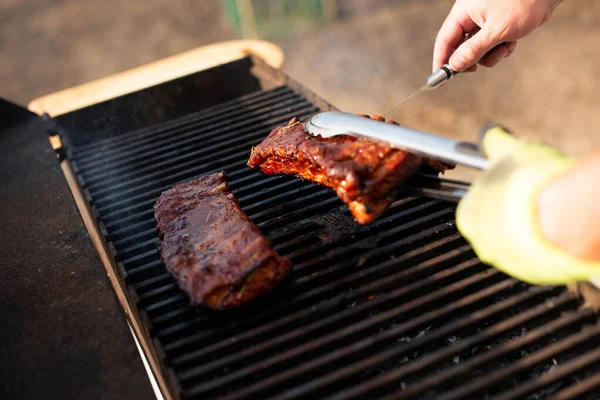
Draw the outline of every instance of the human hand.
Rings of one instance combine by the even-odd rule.
[[[579,162],[550,147],[512,137],[501,128],[496,126],[487,130],[482,143],[484,150],[490,161],[490,167],[475,180],[466,195],[459,204],[456,215],[458,229],[469,242],[481,260],[514,277],[533,284],[563,284],[579,281],[586,281],[594,277],[600,277],[600,262],[598,258],[586,259],[581,252],[565,250],[544,234],[548,231],[540,222],[540,205],[544,206],[542,193],[555,182],[570,174]],[[550,221],[564,212],[564,207],[548,211],[549,205],[545,205],[544,218]],[[562,193],[561,199],[570,199],[570,193]],[[565,224],[560,229],[568,231],[569,227]]]
[[[433,61],[433,71],[437,70],[444,64],[449,63],[452,69],[458,72],[465,70],[474,72],[477,68],[477,64],[487,67],[493,67],[504,58],[510,56],[517,46],[517,40],[527,35],[550,19],[554,10],[563,0],[457,0],[441,28],[435,41]]]

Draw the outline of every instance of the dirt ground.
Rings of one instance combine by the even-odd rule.
[[[175,0],[171,1],[147,0],[105,0],[101,1],[87,0],[78,1],[60,0],[0,0],[0,97],[24,104],[37,97],[129,69],[203,45],[233,38],[233,33],[220,21],[220,7],[218,1]]]
[[[599,80],[594,72],[600,65],[600,53],[596,50],[600,39],[600,2],[592,0],[567,0],[559,7],[551,22],[520,42],[513,56],[493,69],[457,77],[451,83],[436,91],[422,94],[393,114],[393,118],[408,126],[463,139],[474,140],[479,126],[489,120],[502,122],[518,134],[542,139],[572,154],[581,155],[600,145],[599,123],[600,115]],[[156,0],[104,1],[0,0],[0,96],[21,104],[42,95],[118,72],[206,44],[235,38],[236,34],[224,23],[218,1],[177,0],[166,2]],[[419,87],[429,73],[434,37],[454,0],[406,0],[382,3],[376,8],[294,37],[274,38],[286,53],[285,70],[293,77],[344,111],[382,113]],[[459,172],[453,176],[470,177],[469,173]]]

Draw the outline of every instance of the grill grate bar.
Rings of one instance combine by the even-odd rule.
[[[78,146],[76,156],[83,158],[95,154],[100,150],[108,150],[119,147],[131,141],[136,141],[142,138],[147,138],[152,135],[162,134],[166,130],[173,128],[178,128],[190,122],[195,122],[202,119],[206,115],[214,116],[220,114],[226,114],[233,110],[237,110],[247,106],[247,103],[251,103],[263,101],[278,96],[284,96],[294,92],[290,89],[284,86],[280,86],[270,90],[260,92],[256,92],[221,104],[214,107],[161,123],[152,127],[135,130],[118,136],[103,139],[84,145]]]
[[[270,329],[280,329],[288,322],[292,321],[298,315],[294,314],[289,315],[291,311],[290,307],[300,306],[304,307],[311,304],[308,300],[314,300],[314,296],[326,294],[332,295],[326,290],[325,284],[319,288],[315,288],[308,292],[299,291],[299,295],[292,302],[284,304],[282,309],[277,311],[270,309],[261,314],[256,315],[256,319],[260,320],[266,317],[272,317],[275,311],[277,316],[281,313],[285,318],[282,320],[274,320],[274,318],[268,318],[272,322],[255,331],[256,335],[266,332]],[[355,291],[340,293],[338,298],[331,298],[330,301],[322,302],[319,306],[318,312],[329,312],[335,308],[358,299],[360,296],[367,297],[374,288],[378,288],[376,282],[375,284],[360,288]],[[427,270],[423,270],[428,266],[419,266],[419,267],[408,270],[402,274],[394,274],[394,280],[391,284],[403,278],[407,280],[412,279],[417,279],[417,277],[424,274]],[[339,287],[340,289],[351,282],[350,280],[360,278],[360,274],[355,274],[346,280],[339,280],[331,283],[333,288]],[[223,336],[221,331],[215,331],[215,336],[221,340]],[[303,310],[309,312],[313,312],[312,307],[308,307]],[[188,342],[192,339],[199,339],[190,337],[184,341]],[[251,323],[253,322],[250,317],[246,322]],[[415,253],[410,256],[415,257],[420,256]],[[406,262],[412,258],[407,255]],[[245,321],[241,321],[242,326]],[[187,343],[178,343],[182,345]],[[392,266],[391,263],[387,266]],[[253,333],[252,331],[247,333]]]
[[[134,213],[144,211],[152,208],[157,198],[154,197],[145,201],[141,201],[127,207],[116,209],[112,211],[102,213],[102,221],[108,221],[115,220]],[[258,186],[259,183],[263,186],[268,186],[269,183],[277,180],[281,180],[281,177],[276,176],[260,180],[261,176],[255,171],[243,169],[241,171],[237,171],[228,176],[229,178],[233,178],[237,176],[242,176],[239,178],[230,180],[230,185],[237,185],[248,180],[252,180],[253,183],[248,185]],[[232,191],[235,195],[240,190],[246,189],[246,185],[238,189],[233,189]],[[253,182],[259,179],[259,182]]]
[[[519,361],[514,364],[487,375],[485,381],[481,380],[476,380],[466,383],[465,385],[447,392],[441,397],[441,400],[454,400],[470,398],[486,391],[491,387],[520,374],[524,371],[533,368],[537,365],[542,363],[570,350],[572,347],[581,345],[597,338],[600,333],[597,328],[585,327],[581,331],[569,337],[568,340],[559,341]]]
[[[367,297],[376,289],[384,290],[380,283],[367,284],[377,278],[393,273],[393,264],[388,262],[386,270],[368,271],[372,276],[365,275],[364,280],[367,285],[355,291],[331,298],[331,290],[328,286],[341,289],[348,288],[351,284],[359,282],[361,277],[360,273],[351,274],[345,279],[334,281],[329,284],[322,281],[319,286],[305,293],[300,286],[292,289],[303,294],[281,309],[275,311],[277,316],[284,316],[284,320],[267,326],[260,330],[250,329],[245,336],[254,339],[261,333],[266,337],[272,336],[272,332],[268,334],[266,328],[275,329],[280,333],[286,324],[299,324],[304,317],[326,316],[328,312],[345,308],[347,304]],[[388,288],[403,277],[407,283],[417,279],[426,272],[435,272],[439,266],[426,269],[427,265],[408,270],[403,275],[393,274],[387,278],[392,281]],[[202,338],[207,344],[210,337],[221,341],[227,331],[227,326],[222,329],[211,331],[210,335],[202,335],[196,334],[181,340],[176,344],[180,347],[185,344],[196,343]],[[256,315],[256,318],[239,321],[240,325],[248,324],[253,327],[256,320],[260,320],[269,317],[272,322],[273,313],[270,309],[264,313]],[[160,336],[168,335],[187,326],[185,324],[172,326],[165,330],[156,333]],[[320,300],[321,304],[317,311],[313,310],[308,301]],[[383,296],[372,303],[374,305],[383,304],[388,298]],[[444,261],[448,262],[453,258],[462,256],[461,252]],[[335,320],[337,317],[333,316],[324,321]],[[299,312],[298,307],[303,307]],[[247,335],[253,332],[253,336]],[[241,342],[240,338],[236,344]]]
[[[269,132],[273,127],[272,123],[281,124],[287,122],[281,119],[277,120],[272,114],[262,118],[251,118],[247,117],[241,122],[239,130],[231,130],[227,127],[205,132],[201,129],[189,131],[189,138],[170,145],[163,145],[158,149],[146,151],[140,143],[127,155],[116,161],[102,160],[100,161],[111,162],[111,169],[89,176],[86,182],[87,186],[96,191],[120,180],[141,175],[145,172],[164,168],[193,160],[198,156],[210,154],[214,151],[221,150],[228,147],[233,143],[239,143],[240,135],[245,135],[246,141],[251,140],[258,135],[264,136],[264,132]],[[288,111],[310,109],[310,103],[304,102],[298,102]],[[276,120],[263,122],[268,118]]]
[[[229,162],[235,166],[241,166],[246,161],[233,161],[240,158],[238,153],[235,155],[219,161],[212,164],[211,169],[205,170],[206,166],[197,168],[189,171],[184,171],[169,178],[178,179],[173,185],[167,184],[163,184],[157,188],[155,187],[147,188],[151,185],[141,185],[135,188],[130,189],[126,192],[135,193],[129,196],[118,193],[106,197],[95,202],[99,210],[104,208],[107,204],[111,209],[115,209],[117,205],[125,206],[136,201],[143,201],[149,199],[157,200],[159,195],[164,191],[169,189],[173,186],[186,181],[200,174],[209,174],[223,170],[225,165]],[[160,181],[162,182],[168,182],[168,177]]]
[[[302,208],[300,211],[310,208],[321,207],[335,200],[336,205],[339,205],[339,201],[337,197],[333,197],[329,190],[323,189],[315,193],[311,193],[298,199],[293,204],[287,204],[277,208],[280,217],[287,213],[289,214],[291,209],[299,209],[294,205],[302,204],[303,202],[310,205]],[[140,221],[136,223],[132,223],[129,219],[125,219],[121,224],[118,225],[110,223],[109,227],[115,230],[109,231],[109,238],[115,238],[125,236],[131,231],[138,230],[144,227],[150,228],[156,224],[151,212],[147,212],[146,219]],[[249,217],[253,219],[256,223],[257,214],[249,214]],[[265,214],[261,212],[260,214],[264,216]],[[271,218],[275,219],[276,217]]]
[[[252,171],[253,173],[239,179],[230,181],[230,186],[232,189],[232,193],[241,201],[246,201],[246,196],[255,192],[265,190],[269,190],[278,182],[292,182],[297,180],[295,179],[284,176],[272,176],[264,175],[256,171]],[[245,186],[238,187],[243,182]]]
[[[366,246],[376,241],[379,245],[385,245],[387,240],[391,240],[393,234],[405,233],[411,229],[417,228],[421,226],[433,223],[445,217],[450,220],[452,216],[452,209],[442,209],[438,211],[435,207],[431,207],[431,213],[419,217],[417,213],[423,211],[424,207],[421,209],[412,209],[405,213],[399,213],[395,216],[399,218],[413,216],[414,220],[404,223],[396,228],[389,229],[389,234],[383,235],[375,234],[358,241],[356,247],[349,249],[339,246],[348,239],[345,237],[336,242],[320,247],[318,245],[304,246],[290,254],[284,251],[282,252],[298,263],[297,271],[298,283],[303,283],[306,281],[302,278],[313,270],[315,266],[322,262],[324,258],[320,249],[328,252],[326,259],[329,260],[344,254],[353,253],[361,245]],[[339,268],[333,267],[327,270],[321,270],[318,276],[335,271]],[[310,267],[303,263],[309,260],[311,262]],[[374,253],[369,250],[368,255],[380,253]],[[364,233],[373,233],[371,230]],[[362,251],[363,257],[367,256]],[[357,239],[358,234],[353,238]],[[333,246],[338,248],[331,249]],[[337,242],[338,246],[334,246]]]
[[[132,196],[126,199],[104,205],[95,204],[98,210],[102,215],[115,212],[132,205],[135,206],[141,202],[150,200],[155,201],[161,193],[175,185],[187,181],[185,180],[179,180],[171,185],[160,187],[154,190],[149,191],[140,195]],[[229,177],[233,179],[237,176],[243,176],[247,179],[250,175],[256,177],[259,173],[245,168],[246,161],[245,159],[241,159],[238,161],[233,162],[225,167]],[[220,171],[222,169],[216,169],[214,170],[208,171],[204,174],[208,174]]]
[[[452,379],[457,379],[472,372],[488,363],[514,352],[524,347],[543,340],[556,334],[562,330],[568,329],[585,323],[591,323],[596,314],[590,308],[582,312],[566,314],[561,318],[543,325],[529,332],[518,339],[506,342],[494,349],[490,350],[478,357],[475,357],[451,369],[447,369],[428,378],[420,381],[418,386],[410,387],[395,396],[409,399],[413,398],[426,392],[433,387],[438,387]]]
[[[168,298],[149,305],[146,308],[146,312],[150,314],[151,313],[161,308],[171,305],[175,303],[179,305],[186,304],[190,303],[186,296],[182,293],[179,294],[175,295]]]
[[[114,240],[123,237],[127,237],[129,233],[138,231],[141,229],[145,230],[150,228],[155,227],[155,223],[153,219],[149,218],[134,224],[130,224],[124,227],[122,227],[113,231],[109,231],[108,236],[109,239]]]
[[[536,379],[522,384],[512,390],[497,397],[497,400],[520,399],[541,389],[554,383],[559,380],[570,376],[580,371],[584,368],[594,366],[596,369],[600,364],[600,348],[595,348],[572,360],[559,366],[555,369],[541,376]],[[595,329],[596,337],[595,345],[597,346],[600,341],[598,336],[599,332]]]
[[[417,262],[427,257],[431,258],[437,257],[434,261],[440,262],[468,254],[462,248],[456,248],[450,253],[444,253],[445,257],[439,258],[439,247],[456,242],[461,236],[452,235],[448,240],[444,239],[427,246],[406,253],[400,256],[371,267],[368,263],[359,270],[352,273],[330,275],[327,280],[322,279],[315,285],[304,287],[303,283],[298,282],[297,289],[298,294],[293,301],[280,307],[276,312],[288,316],[291,311],[290,307],[302,306],[315,297],[332,292],[333,289],[343,289],[354,283],[363,283],[363,287],[351,293],[348,302],[382,287],[381,283],[366,284],[369,279],[378,279],[383,276],[387,276],[386,286],[393,285],[397,282],[404,282],[419,278],[426,270],[429,265],[419,266],[402,271],[397,271],[398,266],[411,262]],[[419,235],[412,235],[408,238],[399,240],[392,244],[381,248],[381,256],[383,257],[393,251],[398,252],[417,241],[429,236],[436,231],[443,232],[448,226],[433,226]],[[340,266],[340,270],[357,265],[360,256],[348,257],[347,255],[341,254],[347,261]],[[264,315],[258,314],[251,317],[249,322],[253,324],[261,320]],[[329,313],[331,308],[322,302],[321,307]],[[266,309],[266,315],[272,314],[276,310]],[[243,325],[243,321],[236,321],[238,326]],[[439,264],[433,268],[441,268],[444,264]],[[332,305],[338,305],[340,300],[336,300]],[[217,336],[224,337],[223,332],[219,332]]]
[[[272,196],[260,202],[254,203],[245,207],[246,202],[240,202],[240,204],[244,210],[248,215],[252,214],[256,209],[263,210],[274,203],[277,204],[283,199],[287,199],[288,195],[303,194],[317,194],[316,191],[329,197],[332,195],[330,189],[323,189],[323,187],[318,185],[309,185],[300,183],[300,187],[287,193]],[[153,208],[149,208],[137,213],[131,214],[123,218],[109,222],[105,222],[106,228],[111,228],[114,226],[128,226],[132,221],[153,219]],[[267,194],[272,191],[268,190],[265,194]]]
[[[396,222],[396,218],[417,212],[425,212],[425,207],[432,206],[432,212],[438,211],[435,206],[441,204],[435,200],[408,198],[392,203],[388,212],[379,220],[370,225],[349,229],[348,235],[351,239],[362,238],[370,232],[378,231],[380,235],[386,235],[383,229],[395,226]],[[279,246],[281,242],[289,240],[291,238],[296,238],[305,231],[310,232],[316,229],[325,229],[329,231],[333,228],[336,232],[339,231],[338,219],[341,219],[343,224],[352,218],[349,212],[343,205],[330,215],[335,216],[333,221],[329,221],[325,218],[312,218],[294,221],[294,223],[279,228],[269,229],[264,229],[269,227],[263,224],[262,228],[263,232],[266,232],[276,246]],[[339,239],[340,234],[334,237]],[[325,243],[330,243],[332,239]],[[352,222],[355,227],[357,225]],[[420,210],[413,210],[416,208]]]
[[[164,280],[173,280],[172,276],[167,272],[166,272],[149,279],[133,284],[132,286],[140,293],[143,288],[150,286],[158,282],[160,282]]]
[[[166,285],[159,287],[151,290],[145,293],[141,294],[139,294],[139,299],[142,301],[147,301],[147,299],[161,294],[167,291],[172,290],[177,288],[177,283],[174,281]]]
[[[292,207],[287,207],[284,209],[279,208],[279,215],[272,218],[266,213],[263,212],[259,214],[264,220],[256,224],[265,234],[273,230],[294,223],[295,221],[299,221],[307,219],[315,215],[319,215],[328,212],[341,211],[345,207],[340,205],[341,201],[333,194],[319,202],[313,203],[300,209]],[[297,201],[292,205],[300,205],[301,201]],[[318,193],[319,196],[325,196],[325,194]],[[293,209],[297,211],[288,211]]]
[[[270,185],[261,190],[257,185],[258,182],[254,182],[249,185],[259,190],[251,191],[245,187],[232,191],[236,193],[250,192],[243,196],[236,196],[240,204],[246,206],[246,208],[258,205],[264,204],[263,202],[268,200],[275,196],[285,196],[288,192],[291,193],[303,189],[323,187],[321,186],[309,184],[303,181],[294,179],[284,181],[278,184]]]
[[[142,244],[147,244],[154,243],[157,241],[155,228],[149,228],[149,229],[134,233],[122,239],[116,240],[112,242],[119,254],[131,251],[133,247]],[[145,209],[136,205],[120,211],[116,211],[107,216],[103,216],[102,221],[107,225],[120,215],[120,218],[130,218],[134,215],[138,218],[143,215],[147,219],[153,215],[152,207],[156,200],[152,199],[148,201],[140,204],[145,205]],[[139,208],[140,210],[139,214],[131,212]],[[297,183],[294,179],[286,184]],[[239,199],[243,209],[243,198]],[[238,180],[238,181],[247,180],[247,177]],[[238,190],[231,190],[235,194]],[[267,189],[266,192],[271,192],[271,189]]]
[[[289,198],[308,194],[311,195],[323,195],[328,198],[332,198],[332,193],[331,189],[323,187],[319,185],[307,185],[303,184],[296,188],[289,188],[285,193],[273,194],[269,197],[260,201],[253,202],[249,204],[245,201],[241,204],[246,205],[244,209],[248,215],[257,215],[263,212],[272,210],[277,208],[279,203],[280,205],[283,200],[288,200]]]
[[[584,398],[581,396],[592,394],[596,394],[600,392],[600,374],[597,373],[582,380],[577,381],[577,384],[566,388],[562,390],[552,397],[555,400],[564,400],[579,399]],[[586,397],[591,400],[593,397]]]
[[[127,259],[131,258],[135,256],[134,252],[147,252],[151,250],[156,248],[159,243],[159,239],[155,237],[152,237],[144,242],[140,242],[123,249],[120,249],[115,257],[116,261],[120,261],[123,259]]]
[[[129,192],[129,187],[142,183],[147,187],[147,182],[155,180],[160,182],[164,178],[169,179],[182,171],[188,174],[190,170],[194,171],[196,170],[200,171],[213,165],[223,165],[223,161],[238,158],[247,157],[249,153],[251,146],[259,143],[261,138],[265,136],[264,127],[256,132],[245,136],[245,141],[240,141],[239,138],[234,138],[235,146],[229,141],[223,141],[216,144],[182,156],[186,161],[161,169],[160,163],[156,169],[153,165],[147,173],[135,174],[130,178],[122,180],[117,180],[118,183],[99,188],[89,192],[96,198],[102,198],[108,194],[109,195],[117,190],[121,193],[125,193]],[[305,114],[310,108],[298,109],[298,114]],[[237,153],[229,154],[233,151],[237,151]]]
[[[198,134],[202,133],[202,140],[212,140],[234,129],[239,129],[247,126],[248,121],[268,123],[268,121],[278,117],[285,113],[290,113],[299,108],[311,106],[309,102],[299,100],[295,97],[283,102],[284,108],[279,107],[278,102],[273,102],[256,114],[250,112],[241,115],[231,124],[224,125],[220,123],[206,126],[194,125],[181,130],[184,134],[178,135],[175,141],[170,137],[160,137],[159,141],[153,142],[147,139],[132,143],[128,148],[122,149],[118,152],[111,152],[107,154],[99,153],[96,158],[87,158],[78,162],[79,170],[84,171],[89,170],[109,162],[115,167],[122,166],[126,163],[132,163],[154,156],[160,157],[164,152],[177,149],[191,143],[198,142]]]
[[[121,209],[117,209],[109,213],[103,214],[102,219],[106,224],[124,218],[132,216],[138,213],[142,213],[145,211],[152,210],[156,201],[155,197],[146,201],[142,201],[133,205]]]
[[[347,325],[346,317],[356,317],[356,313],[366,314],[377,306],[385,302],[382,300],[397,300],[391,296],[380,297],[381,300],[375,304],[371,304],[367,302],[362,303],[360,308],[356,310],[348,308],[333,318],[326,320],[321,320],[308,326],[302,326],[291,331],[284,335],[279,336],[273,340],[251,348],[247,348],[239,352],[235,352],[227,359],[218,359],[204,364],[200,367],[193,370],[188,370],[189,377],[197,378],[210,371],[218,372],[219,368],[225,365],[231,365],[243,358],[253,356],[257,353],[265,351],[271,351],[273,347],[279,346],[283,347],[294,338],[298,338],[307,337],[311,339],[316,338],[315,334],[319,328],[336,324],[347,326],[347,331],[354,334],[354,325]],[[198,355],[194,354],[187,354],[189,355],[173,359],[175,366],[184,362],[193,360]],[[505,290],[511,285],[507,284],[498,286]],[[361,323],[359,321],[356,328],[358,330]],[[183,377],[184,381],[188,376],[187,374]],[[339,339],[339,335],[334,337]]]
[[[150,270],[155,269],[157,274],[158,273],[158,269],[160,269],[164,270],[164,266],[161,261],[162,260],[158,259],[150,263],[131,269],[126,271],[126,272],[129,278],[137,274],[140,274],[148,270]]]
[[[229,385],[243,378],[252,381],[251,377],[269,371],[270,377],[260,382],[258,386],[269,385],[282,378],[276,373],[277,367],[285,361],[290,362],[293,357],[299,357],[314,354],[325,346],[339,341],[343,344],[352,338],[369,333],[374,334],[368,338],[354,343],[349,347],[345,346],[335,351],[331,351],[325,356],[318,357],[309,362],[303,362],[298,367],[289,369],[280,375],[290,378],[292,373],[309,370],[314,372],[316,368],[323,368],[337,359],[364,351],[368,348],[372,348],[374,344],[384,344],[385,342],[375,341],[375,337],[389,340],[391,330],[383,331],[383,335],[378,335],[373,332],[380,324],[398,319],[404,314],[411,312],[416,312],[414,308],[428,305],[434,306],[458,293],[454,291],[459,288],[463,290],[469,286],[483,285],[492,278],[498,278],[500,274],[493,270],[486,270],[463,279],[454,284],[443,286],[438,290],[427,295],[419,297],[415,300],[402,303],[401,305],[352,325],[339,329],[328,335],[311,340],[308,344],[293,348],[287,351],[224,376],[190,387],[190,395],[205,395],[217,389],[222,385]],[[468,271],[479,263],[477,259],[466,262],[401,289],[407,298],[416,293],[418,288],[432,281],[438,281],[442,277]],[[193,383],[187,381],[195,376],[193,369],[179,375],[184,387]],[[237,393],[240,396],[247,396],[244,390]],[[254,386],[250,385],[247,390]]]
[[[381,394],[381,390],[392,381],[399,381],[412,374],[430,367],[434,364],[475,346],[479,344],[488,342],[493,339],[512,330],[521,325],[539,319],[547,314],[559,314],[562,309],[570,306],[577,307],[578,303],[570,293],[564,293],[557,297],[546,301],[542,304],[491,326],[482,332],[460,342],[456,345],[423,357],[413,363],[406,365],[366,382],[362,382],[360,387],[352,387],[336,394],[330,399],[345,399],[358,397],[373,393]],[[486,312],[476,312],[471,318],[477,318],[479,313],[484,314]],[[387,353],[384,357],[388,358],[392,355]],[[470,324],[469,317],[465,324]],[[499,308],[497,303],[495,308]]]
[[[149,184],[147,183],[143,184],[136,187],[107,194],[100,199],[96,199],[92,202],[99,208],[106,204],[111,203],[113,208],[121,204],[125,201],[129,204],[133,203],[133,200],[137,200],[146,199],[152,196],[157,196],[164,191],[179,183],[185,182],[199,173],[208,174],[211,170],[218,171],[224,169],[228,172],[234,168],[245,166],[249,152],[249,143],[246,149],[220,159],[209,164],[200,165],[194,168],[189,169],[162,179],[152,183],[153,187],[160,184],[160,189],[153,188],[151,191],[147,191]],[[288,114],[284,119],[291,118]]]
[[[126,266],[129,265],[136,265],[141,261],[139,260],[144,260],[149,258],[153,258],[159,254],[158,249],[154,248],[154,249],[148,251],[144,253],[138,254],[134,256],[124,260],[122,263]]]
[[[334,289],[344,290],[354,283],[358,283],[363,276],[362,271],[357,271],[338,280],[305,290],[301,289],[291,302],[283,304],[278,310],[268,309],[246,321],[238,321],[243,328],[245,323],[253,324],[260,322],[267,317],[269,322],[262,324],[257,327],[243,330],[243,334],[237,335],[237,343],[242,343],[246,339],[252,339],[262,335],[266,337],[273,336],[274,331],[281,331],[285,327],[311,314],[328,315],[337,307],[344,304],[349,304],[363,296],[367,296],[377,286],[368,286],[359,288],[351,292],[341,292],[331,298]],[[441,249],[453,243],[459,238],[454,235],[437,241],[423,248],[409,251],[397,258],[395,263],[389,262],[385,265],[365,266],[363,279],[367,279],[369,274],[383,276],[389,275],[388,270],[401,265],[431,258],[428,253],[437,253]],[[183,347],[207,338],[207,335],[197,334],[170,344],[164,348],[168,352],[179,350]],[[405,270],[403,275],[398,275],[394,281],[417,279],[430,270],[417,265],[417,267]],[[215,330],[213,336],[220,337],[219,341],[204,348],[206,352],[225,346],[232,345],[226,340],[227,330]],[[330,296],[321,301],[316,310],[311,307],[306,307],[310,300],[315,301],[328,294]],[[419,238],[414,237],[403,241],[396,246],[398,250],[408,245]],[[302,310],[293,312],[296,306],[305,306]],[[281,318],[272,318],[274,313],[282,314]],[[352,260],[348,260],[348,266],[357,261],[356,257]],[[432,232],[424,232],[424,237]],[[205,353],[197,352],[198,356]]]
[[[227,141],[225,135],[222,135],[214,140],[202,142],[199,138],[195,142],[187,146],[182,146],[171,152],[161,154],[165,157],[153,157],[149,159],[145,155],[141,155],[140,167],[134,169],[122,168],[116,168],[111,169],[111,176],[105,177],[94,175],[85,182],[93,195],[102,190],[113,187],[117,183],[121,183],[125,181],[132,181],[141,177],[155,173],[159,171],[182,169],[183,165],[189,165],[196,161],[200,164],[204,162],[203,158],[210,156],[214,157],[214,153],[228,148],[231,143],[238,142],[239,138],[233,138]],[[258,124],[250,127],[247,131],[247,138],[251,141],[265,131],[271,126],[264,124]],[[122,163],[127,166],[130,163]],[[100,179],[101,181],[95,182]]]
[[[100,200],[92,200],[101,215],[105,212],[109,212],[144,201],[152,200],[156,201],[161,193],[180,183],[183,183],[191,178],[181,179],[181,176],[187,176],[183,173],[174,178],[178,179],[171,184],[164,184],[158,187],[150,187],[145,191],[134,195],[122,196],[116,193],[114,196],[108,196],[104,199]],[[228,165],[229,168],[234,168],[243,166],[246,162],[242,160],[236,161],[232,161],[228,164],[229,159],[224,161],[224,165]],[[223,170],[222,165],[207,171],[203,174],[209,174]]]
[[[322,281],[331,276],[337,277],[342,276],[345,280],[356,277],[353,275],[348,275],[347,270],[355,267],[357,276],[366,279],[369,275],[374,274],[378,276],[382,273],[386,271],[388,266],[400,265],[407,260],[414,260],[413,256],[420,256],[431,253],[437,255],[441,248],[447,251],[451,247],[459,254],[463,255],[462,246],[464,242],[461,237],[453,234],[431,244],[427,243],[423,243],[423,248],[415,251],[408,251],[402,255],[396,256],[397,253],[410,245],[420,244],[426,238],[434,233],[442,232],[449,227],[445,224],[441,224],[425,230],[419,235],[412,236],[407,239],[400,239],[396,242],[387,246],[382,246],[380,252],[373,251],[363,252],[355,255],[351,254],[341,254],[345,257],[345,261],[336,266],[323,271],[319,269],[315,272],[308,274],[297,280],[297,285],[304,290],[308,290],[314,288],[313,284]],[[321,263],[325,264],[329,258],[320,260]],[[447,246],[450,242],[452,246]],[[453,230],[447,233],[453,233]],[[377,264],[374,262],[381,261]]]
[[[118,250],[124,246],[126,246],[129,242],[137,240],[146,240],[151,237],[156,237],[156,228],[154,227],[149,229],[137,232],[125,238],[111,242],[115,247]]]
[[[370,309],[393,299],[397,292],[393,292],[382,295],[355,310],[342,310],[339,315],[330,315],[332,311],[339,308],[346,309],[348,304],[367,297],[382,284],[375,282],[366,273],[375,272],[367,270],[364,278],[366,285],[352,292],[342,292],[338,295],[321,302],[317,311],[309,306],[290,314],[289,307],[300,303],[305,304],[307,299],[313,298],[317,295],[327,293],[329,288],[337,288],[341,289],[348,288],[350,284],[358,282],[363,276],[359,271],[339,280],[325,283],[306,292],[301,288],[297,289],[304,295],[288,305],[283,319],[271,320],[272,322],[250,330],[237,337],[235,345],[239,346],[243,345],[245,339],[251,339],[261,335],[267,337],[273,336],[274,332],[283,332],[283,327],[287,325],[298,325],[306,317],[329,316],[317,323],[330,325],[339,322],[340,318],[350,316],[354,312],[358,312],[361,308]],[[393,287],[394,283],[401,280],[407,282],[417,281],[428,273],[436,272],[435,262],[449,262],[458,257],[462,256],[463,252],[458,251],[455,255],[444,257],[429,255],[416,253],[408,254],[396,264],[388,263],[389,268],[385,271],[379,271],[380,275],[388,276],[389,279],[394,281],[388,287]],[[174,364],[187,362],[197,357],[202,357],[215,349],[221,349],[225,346],[233,346],[227,340],[223,340],[222,331],[215,331],[214,336],[220,338],[217,342],[207,346],[196,352],[190,352],[181,357],[177,357],[172,360]],[[394,266],[400,266],[400,262],[409,263],[423,259],[428,260],[397,273],[392,273]],[[450,242],[440,241],[436,246],[444,246]],[[303,329],[312,329],[312,325],[305,325]],[[257,318],[264,317],[258,314]]]
[[[455,334],[462,329],[473,327],[475,323],[484,321],[522,303],[528,303],[544,294],[548,294],[551,290],[547,288],[540,288],[520,293],[503,302],[490,305],[472,314],[468,314],[464,317],[416,340],[410,341],[407,345],[386,349],[384,353],[372,355],[372,351],[384,349],[374,349],[369,353],[371,356],[326,375],[321,372],[317,378],[312,380],[308,385],[298,386],[293,390],[289,390],[283,394],[289,398],[296,398],[325,388],[342,379],[348,380],[368,368],[375,368],[383,363],[390,362],[403,354],[407,354],[450,335]],[[304,364],[294,369],[289,370],[277,376],[273,376],[253,386],[249,386],[247,390],[238,392],[230,398],[241,398],[252,393],[262,393],[271,386],[284,387],[283,383],[292,378],[292,374],[299,374],[303,372],[308,372],[310,367],[314,368],[319,364],[321,368],[335,361],[334,354],[339,358],[346,355],[347,349],[341,349],[336,353],[332,352],[320,358],[320,363],[312,365]],[[385,331],[384,334],[400,336],[407,333],[414,326],[402,324]],[[470,280],[483,277],[487,274],[491,276],[498,274],[496,270],[489,270],[466,279]],[[463,288],[460,282],[441,290],[450,288],[454,289]],[[459,302],[454,302],[446,307],[456,307]],[[373,389],[370,387],[362,386],[358,389]],[[369,343],[370,339],[365,339],[364,343]],[[337,397],[343,398],[342,392]],[[353,390],[350,394],[355,395]]]

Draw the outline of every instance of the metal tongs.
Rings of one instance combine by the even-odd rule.
[[[450,164],[461,165],[481,170],[487,169],[489,162],[474,143],[459,141],[383,122],[344,112],[333,111],[320,113],[313,116],[304,124],[305,129],[311,136],[327,138],[339,135],[347,135],[385,143],[395,148],[423,156],[427,158]],[[408,183],[410,187],[419,189],[420,193],[434,197],[458,201],[468,191],[468,183],[464,182],[440,178],[434,175],[418,174]]]

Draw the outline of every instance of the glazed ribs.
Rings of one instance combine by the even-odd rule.
[[[181,289],[188,294],[193,304],[203,304],[213,309],[227,309],[243,305],[271,291],[290,271],[291,264],[288,259],[280,257],[257,227],[240,208],[236,199],[227,185],[225,172],[221,172],[196,179],[174,187],[162,194],[154,206],[154,213],[159,232],[161,257],[168,270],[176,279]]]
[[[369,224],[386,210],[393,200],[396,187],[409,178],[425,164],[439,172],[450,167],[440,163],[426,161],[422,157],[392,148],[388,145],[349,136],[338,136],[327,139],[309,136],[305,131],[302,124],[295,117],[285,126],[275,128],[262,143],[252,149],[248,164],[252,168],[260,168],[265,174],[289,174],[327,186],[335,190],[338,196],[349,208],[356,221],[361,224]],[[373,119],[384,120],[380,116]]]

